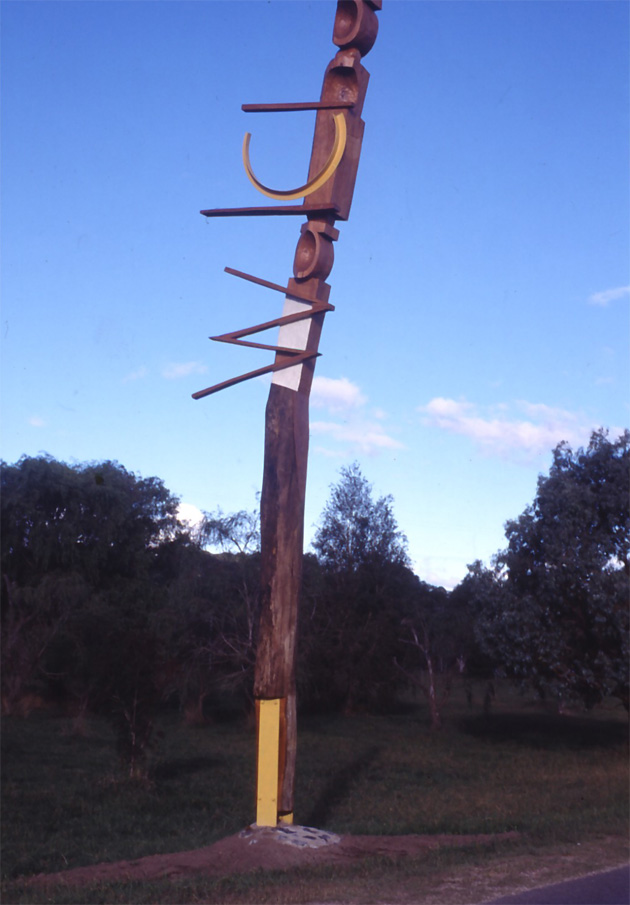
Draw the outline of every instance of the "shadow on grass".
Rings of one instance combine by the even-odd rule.
[[[307,825],[320,827],[326,825],[331,815],[337,807],[347,796],[352,785],[361,773],[365,771],[372,763],[380,752],[380,747],[374,746],[366,750],[359,756],[332,774],[322,790],[321,794],[309,814],[306,821]]]
[[[482,715],[464,718],[458,721],[458,726],[461,731],[476,738],[498,742],[513,741],[533,748],[550,750],[561,749],[615,748],[628,742],[628,725],[622,721],[610,720],[596,720],[574,716],[546,714],[517,714],[507,713]]]

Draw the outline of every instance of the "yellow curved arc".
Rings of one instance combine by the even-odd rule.
[[[302,186],[291,190],[274,190],[265,186],[257,179],[252,170],[249,157],[249,145],[251,137],[250,133],[245,134],[242,151],[245,170],[250,181],[261,193],[275,200],[295,200],[311,194],[328,181],[338,167],[345,151],[347,136],[346,122],[343,113],[334,113],[335,136],[331,153],[319,174]]]

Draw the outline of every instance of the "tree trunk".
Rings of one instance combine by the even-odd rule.
[[[426,658],[428,679],[428,696],[432,730],[438,730],[442,728],[441,713],[441,709],[437,691],[435,671],[433,661],[431,656],[425,654]]]

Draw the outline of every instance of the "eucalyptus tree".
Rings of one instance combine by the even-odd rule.
[[[356,463],[341,469],[340,481],[331,488],[331,495],[323,511],[313,543],[322,570],[323,588],[302,630],[310,641],[308,646],[311,656],[310,680],[322,705],[330,704],[348,712],[364,708],[384,708],[391,704],[402,678],[394,663],[400,623],[407,599],[417,580],[408,567],[407,540],[399,528],[393,512],[393,500],[391,495],[374,499],[371,486]]]
[[[331,488],[331,495],[322,513],[313,544],[322,565],[330,572],[341,575],[357,571],[366,566],[388,564],[408,566],[407,538],[399,529],[393,513],[393,497],[390,495],[373,500],[372,487],[362,473],[358,463],[354,462],[350,466],[342,467],[340,481]]]

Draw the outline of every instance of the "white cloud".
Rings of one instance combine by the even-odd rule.
[[[365,410],[368,400],[358,386],[345,377],[336,379],[323,377],[314,377],[311,398],[313,407],[327,410],[331,419],[312,422],[310,426],[311,433],[328,441],[326,446],[321,445],[315,448],[317,452],[325,456],[344,457],[360,454],[374,455],[385,450],[402,448],[402,444],[387,434],[380,423],[385,417],[385,412],[376,409],[370,416]]]
[[[338,379],[316,376],[313,380],[311,395],[311,401],[314,408],[326,408],[333,413],[344,412],[350,409],[355,409],[364,405],[367,401],[366,397],[362,394],[358,386],[344,377]]]
[[[202,527],[204,516],[202,512],[197,507],[192,504],[181,502],[177,508],[177,516],[178,520],[185,530],[187,530],[191,537],[199,542],[202,542]]]
[[[425,407],[428,414],[439,420],[444,420],[448,423],[451,419],[455,420],[464,418],[467,410],[468,411],[474,408],[471,403],[463,401],[457,401],[442,397],[436,397]]]
[[[187,377],[194,374],[204,374],[207,370],[207,366],[195,361],[191,362],[179,363],[171,363],[165,366],[162,371],[162,376],[167,379],[178,379]]]
[[[192,504],[181,502],[177,508],[177,517],[180,522],[184,523],[191,528],[198,526],[203,519],[203,513],[197,507]]]
[[[437,397],[418,409],[424,416],[427,425],[470,438],[486,455],[529,460],[549,452],[563,439],[573,446],[582,445],[588,441],[592,429],[600,425],[589,425],[583,417],[562,409],[551,407],[542,403],[532,403],[521,400],[510,406],[503,404],[486,409],[464,400],[455,400]]]
[[[610,302],[624,297],[630,295],[630,286],[623,286],[602,291],[592,294],[588,299],[589,304],[607,308]]]
[[[46,423],[44,419],[37,415],[32,415],[28,420],[28,422],[32,427],[39,428],[46,426]]]
[[[337,378],[314,376],[310,397],[311,408],[325,410],[330,419],[311,422],[310,427],[311,434],[322,438],[321,444],[311,448],[313,452],[331,458],[345,458],[358,454],[375,455],[384,450],[404,448],[403,444],[388,435],[379,422],[386,419],[387,413],[379,408],[374,408],[369,414],[366,410],[368,399],[357,384],[345,377]],[[269,383],[272,375],[265,375],[258,379]]]
[[[577,421],[577,416],[565,410],[558,408],[549,406],[543,403],[530,403],[524,400],[520,400],[516,404],[526,415],[539,420],[547,424],[569,421]],[[510,411],[506,407],[504,411]]]

